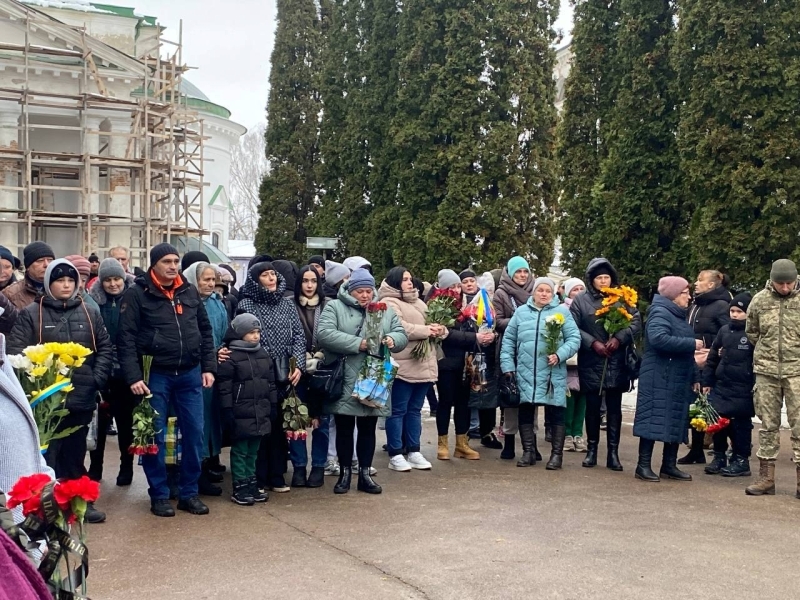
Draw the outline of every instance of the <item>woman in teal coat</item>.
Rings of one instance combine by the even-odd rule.
[[[535,405],[544,405],[548,420],[553,428],[551,456],[546,466],[548,470],[561,469],[565,432],[565,420],[566,398],[568,391],[566,361],[578,351],[581,341],[580,332],[567,307],[560,304],[555,294],[556,284],[548,277],[540,277],[534,282],[533,295],[526,304],[516,310],[504,334],[500,353],[501,368],[506,377],[516,376],[516,382],[520,393],[519,430],[524,453],[516,466],[525,467],[534,465],[536,461],[534,449],[536,441],[533,425]],[[546,354],[546,328],[547,318],[563,319],[558,348],[554,354]]]
[[[358,425],[358,436],[356,450],[359,463],[358,490],[376,494],[381,493],[382,488],[373,481],[369,473],[375,451],[377,419],[391,415],[390,404],[380,408],[373,408],[363,404],[352,394],[359,371],[367,356],[365,312],[367,304],[377,301],[374,278],[366,269],[355,269],[347,283],[341,286],[336,300],[328,302],[320,316],[317,341],[325,356],[325,364],[330,363],[341,357],[344,361],[344,376],[342,396],[326,407],[326,411],[334,415],[336,427],[336,444],[338,459],[341,466],[340,477],[333,491],[338,494],[347,493],[350,487],[352,471],[351,467],[354,441],[354,428]],[[384,312],[381,330],[381,341],[393,353],[401,352],[409,341],[399,319],[391,308]]]

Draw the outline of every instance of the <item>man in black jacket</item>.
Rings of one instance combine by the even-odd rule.
[[[213,387],[216,364],[211,325],[196,288],[183,280],[179,274],[180,261],[177,249],[163,242],[150,250],[151,267],[145,275],[137,278],[134,286],[126,292],[121,305],[121,326],[118,349],[123,376],[135,395],[151,394],[150,403],[158,414],[155,425],[158,455],[143,455],[143,467],[148,480],[152,512],[157,516],[169,517],[176,515],[169,501],[164,445],[168,408],[171,403],[177,416],[182,436],[182,459],[180,471],[180,495],[177,508],[195,514],[208,514],[208,507],[198,498],[198,480],[200,476],[203,440],[203,404],[202,387]],[[150,379],[145,383],[142,365],[142,356],[152,356]]]

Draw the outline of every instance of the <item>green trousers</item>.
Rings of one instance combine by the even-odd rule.
[[[255,476],[257,456],[262,437],[253,437],[233,441],[231,446],[230,457],[232,478],[234,482],[245,480]]]
[[[583,435],[583,428],[586,410],[586,396],[580,392],[570,390],[570,397],[568,395],[565,418],[565,435],[575,437]]]

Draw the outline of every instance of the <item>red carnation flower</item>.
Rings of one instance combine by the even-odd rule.
[[[8,493],[9,496],[7,506],[12,509],[18,506],[22,506],[23,514],[27,516],[29,514],[38,514],[41,508],[41,493],[43,489],[51,480],[49,476],[42,473],[32,475],[20,478]]]
[[[154,444],[150,444],[146,449],[146,454],[153,455],[157,455],[159,451],[158,445]]]
[[[54,492],[54,498],[61,509],[65,510],[69,508],[74,498],[80,498],[87,502],[95,502],[99,496],[99,483],[93,481],[85,475],[78,479],[59,481],[55,487]]]

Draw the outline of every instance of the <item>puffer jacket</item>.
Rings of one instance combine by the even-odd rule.
[[[788,296],[779,296],[769,280],[766,284],[766,288],[755,295],[747,310],[746,335],[755,346],[753,373],[779,378],[794,377],[800,376],[800,277],[795,288]]]
[[[515,372],[521,402],[541,404],[564,407],[568,390],[566,361],[577,352],[581,341],[579,331],[568,309],[559,303],[558,298],[554,297],[548,305],[540,309],[535,306],[532,298],[523,306],[517,309],[506,330],[503,340],[500,355],[501,369],[503,373]],[[546,352],[546,319],[558,314],[564,317],[564,323],[561,330],[562,341],[556,352],[559,358],[559,364],[550,368]],[[550,389],[552,383],[552,394]]]
[[[657,293],[650,308],[645,328],[645,352],[641,364],[636,411],[633,432],[634,436],[666,443],[682,443],[687,441],[689,406],[695,397],[692,385],[700,380],[694,359],[695,343],[694,332],[686,320],[687,311]]]
[[[503,268],[498,288],[495,292],[492,302],[495,310],[496,324],[496,331],[501,334],[506,330],[517,308],[526,304],[533,292],[533,286],[535,279],[530,275],[527,282],[524,286],[519,286],[508,274],[507,269]]]
[[[131,385],[143,379],[141,356],[146,355],[153,356],[152,370],[164,372],[186,372],[200,365],[203,373],[216,373],[217,363],[211,325],[196,287],[180,279],[175,290],[173,302],[154,284],[149,271],[136,279],[134,284],[123,296],[121,311],[121,331],[118,338],[118,352],[124,380]]]
[[[3,294],[0,294],[0,333],[7,334],[12,330],[18,317],[19,311],[10,299]]]
[[[755,415],[753,399],[753,389],[755,381],[753,370],[753,346],[745,334],[745,320],[732,320],[720,330],[710,350],[705,368],[702,375],[702,386],[711,388],[710,401],[719,414],[726,417],[734,417],[751,418]]]
[[[424,358],[418,360],[412,357],[413,350],[417,343],[429,338],[428,327],[425,323],[426,319],[427,307],[420,299],[416,290],[404,293],[390,286],[384,281],[381,285],[378,292],[380,300],[386,303],[397,315],[408,339],[408,344],[406,348],[394,356],[398,364],[398,378],[409,383],[416,383],[435,382],[438,377],[438,368],[435,348]]]
[[[273,362],[269,354],[260,345],[251,349],[247,343],[237,340],[230,344],[231,353],[228,360],[219,365],[217,381],[221,410],[232,409],[235,426],[231,434],[234,439],[243,439],[263,436],[271,433],[270,416],[274,406],[276,410],[278,401],[275,383]]]
[[[26,275],[25,277],[3,289],[2,292],[14,305],[18,310],[22,310],[33,302],[38,298],[44,295],[44,289],[36,287],[30,281]]]
[[[43,296],[22,311],[7,341],[7,349],[10,354],[19,354],[29,345],[52,342],[74,342],[92,350],[82,366],[73,372],[72,379],[74,390],[66,396],[66,409],[73,411],[93,411],[97,405],[96,395],[99,390],[103,389],[112,370],[113,358],[113,347],[99,311],[85,304],[80,296],[64,301]]]
[[[620,346],[608,359],[607,368],[605,358],[597,354],[592,348],[593,342],[598,341],[604,344],[609,340],[609,336],[595,314],[602,305],[603,296],[592,284],[598,268],[605,265],[611,272],[611,284],[613,288],[619,285],[617,273],[609,261],[603,258],[594,258],[588,265],[584,280],[588,286],[586,290],[575,297],[570,305],[570,311],[581,333],[581,345],[578,355],[578,371],[581,391],[599,393],[602,380],[604,389],[629,389],[630,379],[625,360],[627,349],[640,334],[642,326],[641,316],[637,310],[632,311],[633,319],[628,327],[613,336],[620,341]],[[603,369],[607,369],[603,380]]]
[[[706,348],[710,348],[721,328],[729,322],[729,309],[732,296],[727,288],[720,286],[705,293],[696,295],[689,308],[688,321],[694,332],[695,338],[703,341]]]
[[[117,348],[120,330],[122,297],[134,282],[132,277],[126,278],[122,292],[116,296],[111,296],[106,293],[99,278],[96,279],[89,292],[91,296],[97,304],[110,338],[113,348],[113,368],[111,376],[117,378],[122,377],[121,367],[119,361]]]
[[[325,408],[328,413],[360,417],[371,416],[388,416],[392,413],[390,403],[381,408],[371,408],[361,403],[352,394],[357,377],[367,355],[359,349],[364,335],[356,335],[365,315],[365,311],[349,293],[346,284],[341,286],[336,300],[328,302],[320,318],[318,336],[318,342],[325,355],[325,363],[331,363],[340,357],[344,357],[344,374],[343,391],[340,398]],[[394,341],[392,352],[396,354],[403,351],[408,344],[408,339],[398,317],[391,308],[383,314],[381,338],[389,335]]]

